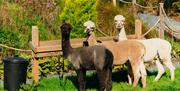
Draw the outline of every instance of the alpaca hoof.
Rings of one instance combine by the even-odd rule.
[[[132,83],[127,83],[130,85],[132,85]]]
[[[156,82],[160,79],[154,79],[154,82]]]
[[[171,81],[174,81],[174,78],[171,78]]]
[[[143,86],[143,88],[146,88],[146,86]]]
[[[131,87],[135,88],[137,86],[134,85]]]
[[[154,82],[156,82],[161,78],[158,77],[157,76],[154,80]]]

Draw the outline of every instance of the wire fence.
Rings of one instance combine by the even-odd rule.
[[[149,8],[154,8],[152,9],[157,8],[160,6],[148,7],[150,6],[143,6],[139,4],[136,3],[134,4],[142,8],[148,9]]]
[[[123,3],[136,5],[136,6],[147,9],[148,8],[160,8],[160,10],[162,10],[164,17],[167,21],[168,22],[164,22],[164,25],[166,25],[167,28],[171,30],[169,31],[167,31],[177,38],[180,39],[180,31],[177,31],[177,30],[173,25],[171,21],[169,19],[163,7],[159,6],[160,5],[150,7],[148,6],[143,6],[137,3],[133,0],[132,1],[132,2],[125,1],[123,0],[118,0]],[[158,24],[161,20],[162,19],[158,19],[156,23],[145,33],[141,36],[144,37],[146,35],[157,26],[161,27],[165,27],[166,26],[159,26]]]
[[[160,19],[158,19],[156,23],[145,33],[140,37],[145,37],[145,35],[146,35],[157,26],[160,21]]]
[[[127,4],[132,4],[132,2],[128,2],[123,0],[118,0],[120,1]]]
[[[120,2],[128,4],[133,4],[142,8],[147,8],[145,9],[150,8],[158,8],[160,6],[155,6],[151,7],[147,6],[143,6],[135,2],[133,2],[133,0],[132,1],[132,2],[125,1],[123,0],[119,0]]]
[[[174,32],[180,33],[180,32],[177,31],[177,30],[170,21],[166,13],[165,12],[164,8],[161,7],[164,15],[165,15],[166,20],[167,18],[167,22],[168,22],[170,26],[169,26],[172,30]],[[165,21],[165,23],[166,23],[166,22]],[[167,25],[168,25],[168,24],[167,23]]]
[[[1,44],[0,45],[0,46],[5,48],[18,51],[25,52],[32,52],[32,50],[19,49],[17,48],[11,47]]]

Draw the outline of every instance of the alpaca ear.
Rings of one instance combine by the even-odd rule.
[[[60,27],[60,32],[63,28],[63,23]]]
[[[72,26],[73,25],[69,24],[69,30],[72,30]]]
[[[64,27],[65,22],[66,24],[65,20],[63,20],[61,26],[60,24],[60,29],[61,31]]]

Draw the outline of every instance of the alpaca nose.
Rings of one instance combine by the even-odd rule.
[[[116,23],[116,28],[122,28],[123,24],[120,20],[119,22]]]
[[[117,28],[121,28],[122,25],[121,24],[117,24],[116,27]]]
[[[89,30],[87,27],[84,31],[84,33],[87,33]]]

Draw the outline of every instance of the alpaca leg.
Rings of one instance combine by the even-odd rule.
[[[79,84],[79,90],[81,91],[85,91],[85,90],[86,86],[85,88],[86,82],[86,78],[85,80],[86,74],[86,70],[84,69],[80,69],[76,70],[77,75]]]
[[[140,64],[137,62],[139,61],[134,61],[134,63],[131,63],[133,73],[134,77],[133,87],[136,87],[140,77],[141,76],[140,71],[140,66],[139,68]],[[136,63],[135,64],[135,62],[136,62]]]
[[[145,67],[143,60],[140,65],[140,69],[142,82],[143,88],[147,87],[146,86],[146,77],[147,75]]]
[[[158,81],[162,75],[165,71],[163,66],[159,60],[158,58],[155,62],[157,66],[158,70],[158,74],[155,79],[154,81]]]
[[[105,82],[107,83],[106,86],[106,91],[111,91],[112,87],[112,69],[113,68],[109,67],[106,74],[107,74],[106,78],[107,77],[106,79],[109,79]]]
[[[131,76],[130,75],[129,73],[128,76],[128,81],[129,85],[132,85],[132,80],[133,80]]]
[[[175,68],[172,63],[170,59],[167,60],[162,62],[170,69],[171,76],[171,80],[174,80],[175,77],[174,72]]]
[[[103,70],[105,69],[101,70],[98,70],[97,73],[99,81],[99,88],[100,86],[99,91],[104,91],[106,87],[106,83],[108,79],[106,79],[107,77],[107,73],[106,75],[107,70]]]
[[[132,85],[132,80],[133,82],[134,78],[131,65],[129,62],[129,60],[126,64],[128,68],[128,81],[129,85]]]

